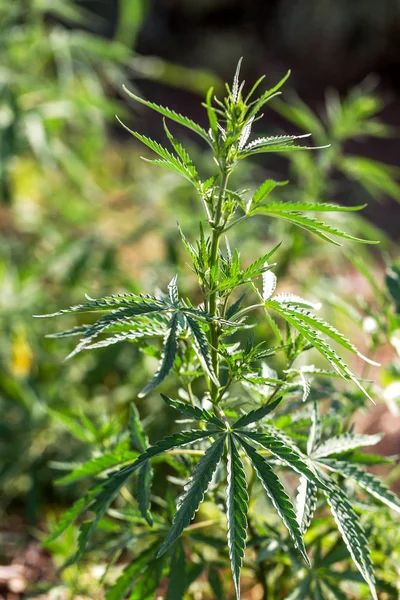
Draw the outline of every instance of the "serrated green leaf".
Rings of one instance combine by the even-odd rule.
[[[330,363],[334,368],[343,378],[352,380],[359,389],[372,401],[373,400],[340,356],[320,337],[319,333],[312,328],[309,324],[302,319],[302,315],[288,310],[277,302],[276,304],[273,300],[269,300],[265,304],[271,307],[302,334]]]
[[[384,484],[375,476],[356,465],[349,462],[331,459],[322,459],[321,462],[330,469],[343,475],[344,476],[354,480],[359,486],[378,500],[397,512],[400,513],[400,499]]]
[[[282,396],[274,401],[248,413],[242,416],[231,425],[232,429],[238,429],[242,427],[246,426],[254,422],[257,422],[273,411],[279,404],[282,400]]]
[[[296,453],[291,446],[287,445],[282,439],[278,439],[272,435],[244,430],[236,430],[236,433],[241,436],[245,436],[260,445],[267,450],[273,455],[281,460],[292,469],[301,475],[305,476],[309,481],[318,487],[323,487],[324,485],[310,469],[298,453]]]
[[[183,600],[186,591],[188,586],[186,567],[187,563],[183,545],[180,539],[175,544],[173,555],[172,556],[168,578],[168,586],[166,596],[166,600]]]
[[[178,502],[177,511],[174,517],[172,525],[168,535],[158,553],[157,556],[162,556],[177,539],[185,528],[189,525],[201,502],[211,482],[213,476],[217,468],[222,456],[226,435],[222,435],[209,447],[204,456],[201,457],[187,483],[184,492]]]
[[[365,208],[367,204],[346,207],[344,206],[327,203],[309,202],[295,202],[289,201],[287,202],[272,202],[268,203],[268,208],[275,209],[285,212],[335,212],[356,212]]]
[[[366,362],[375,366],[379,366],[376,362],[372,361],[361,354],[355,346],[342,334],[338,330],[328,323],[305,309],[296,305],[295,301],[291,304],[284,307],[288,314],[292,315],[294,314],[300,316],[301,319],[316,330],[326,335],[339,344],[361,358]],[[276,302],[276,299],[272,300]]]
[[[137,96],[131,92],[124,86],[123,87],[124,91],[132,98],[137,101],[158,112],[164,116],[195,132],[201,137],[210,145],[210,140],[208,135],[206,131],[197,124],[190,119],[187,118],[166,107],[159,106],[151,102],[145,100]]]
[[[243,465],[232,435],[228,435],[228,442],[227,469],[227,509],[228,541],[229,553],[237,600],[240,600],[240,573],[244,555],[247,533],[247,522],[248,502],[247,485]]]
[[[275,188],[287,185],[288,181],[277,182],[273,180],[268,179],[261,184],[255,192],[249,204],[248,209],[249,213],[253,208],[256,208]]]
[[[134,294],[118,294],[97,299],[88,299],[88,303],[84,304],[71,306],[66,309],[62,309],[56,312],[42,315],[33,315],[37,318],[49,318],[77,312],[102,312],[117,309],[121,309],[126,308],[131,309],[137,307],[138,312],[134,314],[144,314],[145,311],[152,312],[166,307],[165,302],[153,296],[140,295]]]
[[[381,441],[383,434],[368,435],[364,434],[356,434],[347,433],[330,438],[318,446],[312,453],[313,458],[327,457],[333,454],[339,454],[362,447],[367,446],[375,445]]]
[[[336,245],[342,245],[327,235],[327,234],[336,236],[348,240],[361,243],[370,244],[375,244],[379,242],[358,238],[346,233],[335,227],[327,224],[312,217],[300,214],[295,211],[292,212],[283,210],[275,204],[275,208],[270,208],[269,204],[252,210],[252,215],[257,214],[262,214],[288,221],[318,236],[323,239]]]
[[[214,436],[220,434],[220,430],[188,430],[168,436],[158,441],[152,446],[146,449],[146,451],[142,454],[130,465],[117,472],[116,475],[121,476],[132,473],[139,468],[142,464],[151,459],[170,450],[192,443],[204,438]]]
[[[266,91],[256,100],[252,103],[252,107],[247,116],[248,118],[255,117],[264,105],[274,97],[280,93],[279,91],[290,75],[292,71],[288,70],[284,77],[274,86],[270,89]],[[254,91],[255,87],[254,85],[251,93]],[[260,82],[262,79],[257,80]]]
[[[296,506],[297,520],[303,536],[309,527],[316,508],[317,500],[317,487],[303,476],[301,476],[299,485],[297,490],[296,501]]]
[[[196,185],[198,182],[196,171],[193,166],[191,167],[186,166],[181,160],[162,146],[157,142],[128,128],[123,122],[118,119],[121,125],[132,135],[157,154],[162,157],[161,162],[159,159],[153,160],[144,159],[152,163],[169,169],[184,177]]]
[[[314,401],[311,416],[311,425],[307,441],[307,454],[311,455],[316,445],[320,443],[322,432],[320,413],[318,404]]]
[[[190,173],[194,181],[198,181],[199,180],[197,172],[189,155],[183,147],[179,141],[174,138],[168,129],[164,118],[164,128],[166,132],[168,138],[171,144],[175,150],[182,162]]]
[[[219,385],[219,382],[215,374],[209,349],[209,344],[206,336],[200,324],[194,319],[187,314],[185,316],[190,330],[193,336],[195,349],[199,359],[204,369],[215,385]]]
[[[369,587],[374,600],[378,600],[375,588],[375,578],[372,563],[370,557],[367,540],[358,519],[357,515],[351,505],[350,501],[344,491],[332,483],[329,488],[324,492],[340,532],[352,558],[354,563],[360,572]]]
[[[258,454],[254,448],[244,441],[243,437],[239,437],[239,441],[250,460],[268,496],[287,529],[292,539],[295,546],[302,555],[308,566],[310,566],[310,562],[307,555],[299,525],[296,519],[296,515],[292,504],[282,485],[274,472],[263,457]]]
[[[74,482],[79,479],[89,476],[97,475],[122,464],[127,462],[131,462],[137,458],[138,454],[137,452],[133,452],[125,449],[126,450],[117,450],[94,458],[77,467],[70,473],[54,481],[56,485],[65,485]]]
[[[172,316],[168,326],[167,333],[165,337],[163,351],[161,361],[158,369],[153,378],[138,395],[140,397],[144,397],[159,385],[160,385],[170,372],[174,364],[178,349],[177,334],[179,321],[177,312]]]
[[[161,394],[162,397],[165,403],[174,408],[183,414],[192,418],[198,421],[206,421],[215,425],[220,428],[225,429],[225,424],[217,417],[205,409],[194,407],[190,405],[177,400],[172,400],[167,395]]]

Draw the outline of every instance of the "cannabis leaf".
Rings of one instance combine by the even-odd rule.
[[[357,485],[376,498],[376,499],[385,504],[395,511],[400,513],[400,499],[392,492],[375,476],[359,467],[358,465],[340,460],[328,459],[322,458],[324,459],[319,459],[321,463],[329,468],[329,469],[355,481]]]
[[[369,587],[374,600],[378,600],[375,588],[375,577],[368,547],[368,543],[357,516],[345,492],[337,486],[332,484],[324,492],[331,509],[333,515],[344,541],[355,564]]]
[[[249,458],[270,500],[289,532],[295,546],[299,550],[307,564],[310,566],[310,562],[307,555],[301,533],[292,504],[277,476],[264,458],[257,453],[255,449],[246,442],[242,437],[238,437],[239,441]]]
[[[274,218],[280,218],[296,225],[318,236],[324,240],[339,246],[342,245],[330,236],[331,235],[356,242],[368,244],[376,244],[377,242],[358,238],[346,233],[335,227],[316,219],[316,218],[302,214],[305,212],[321,212],[321,204],[303,203],[268,203],[265,205],[257,206],[247,215],[252,216],[256,214],[260,214],[267,215]],[[325,212],[337,212],[341,209],[333,205],[325,205]],[[351,210],[357,210],[363,207],[352,207]]]
[[[166,404],[174,408],[185,415],[198,421],[205,421],[213,424],[220,428],[225,429],[224,423],[216,416],[205,409],[190,405],[177,400],[173,400],[161,393],[163,399]]]
[[[161,383],[166,378],[173,366],[176,358],[178,347],[177,335],[178,331],[178,315],[176,312],[172,317],[168,324],[167,331],[164,340],[164,344],[162,358],[158,369],[152,380],[151,380],[139,394],[139,397],[143,397],[149,393]]]
[[[154,474],[151,464],[147,461],[139,469],[137,481],[137,499],[140,512],[143,517],[151,527],[153,524],[153,519],[150,510],[151,501],[150,500],[152,482]],[[148,440],[141,423],[137,409],[133,403],[130,407],[129,429],[131,442],[134,448],[143,454],[148,446]]]
[[[162,556],[177,539],[185,528],[189,525],[201,502],[211,482],[213,476],[217,468],[222,456],[226,435],[221,435],[207,450],[204,456],[201,457],[186,485],[184,493],[179,499],[176,513],[173,520],[172,526],[164,542],[157,555],[158,557]]]
[[[228,545],[232,571],[237,599],[240,600],[240,572],[244,554],[246,538],[248,502],[248,498],[246,480],[242,462],[233,436],[229,435],[228,440],[227,475],[228,486],[227,487],[227,510],[228,532]]]
[[[318,446],[312,453],[313,458],[327,457],[333,454],[340,454],[362,447],[374,445],[380,442],[382,438],[382,434],[369,435],[363,434],[356,434],[347,433],[330,438]]]
[[[143,99],[133,93],[123,86],[124,91],[132,98],[168,118],[191,130],[196,133],[201,137],[208,143],[210,143],[210,139],[206,131],[197,124],[190,119],[168,108],[160,106],[156,104]]]

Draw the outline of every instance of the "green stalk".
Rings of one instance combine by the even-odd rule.
[[[210,257],[210,271],[212,272],[213,268],[218,262],[219,241],[224,229],[220,225],[222,206],[225,194],[229,176],[229,172],[225,170],[222,173],[222,178],[219,196],[214,218],[214,223],[212,237],[212,241]],[[219,377],[218,336],[218,324],[213,321],[210,325],[211,358],[214,371],[217,378]],[[209,310],[211,314],[217,315],[218,292],[212,291],[209,298]],[[219,388],[215,383],[211,381],[210,391],[212,402],[216,404],[218,403]],[[210,274],[210,284],[211,290],[214,286],[214,282]]]

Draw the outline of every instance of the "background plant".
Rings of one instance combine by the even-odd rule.
[[[161,157],[151,162],[184,176],[194,187],[202,200],[205,216],[196,245],[181,234],[201,290],[201,301],[195,304],[180,296],[175,277],[168,286],[168,294],[149,295],[127,294],[109,296],[54,313],[87,312],[105,313],[92,323],[79,325],[54,337],[82,336],[74,352],[130,340],[140,344],[143,350],[161,361],[155,375],[138,396],[149,394],[173,371],[182,388],[179,401],[163,395],[164,402],[200,424],[199,429],[173,434],[149,447],[134,408],[130,416],[130,445],[126,434],[116,438],[111,451],[78,467],[66,481],[88,474],[108,473],[62,519],[51,539],[63,532],[79,514],[90,508],[96,518],[81,525],[77,552],[68,564],[82,558],[98,525],[103,533],[103,548],[108,552],[107,528],[118,553],[123,549],[143,542],[143,552],[132,561],[108,592],[106,598],[152,598],[164,574],[169,573],[167,597],[182,598],[194,574],[182,577],[187,552],[200,554],[201,572],[207,559],[201,548],[210,544],[206,535],[196,539],[198,527],[189,525],[205,493],[209,491],[217,510],[228,513],[228,551],[237,598],[240,594],[240,575],[247,533],[252,551],[245,566],[260,580],[265,597],[269,597],[269,553],[262,547],[268,529],[276,530],[276,545],[271,555],[281,552],[284,560],[299,560],[291,549],[293,545],[309,564],[303,539],[319,496],[326,498],[348,551],[373,597],[377,597],[373,569],[363,528],[341,481],[347,478],[391,508],[399,510],[399,501],[381,482],[358,465],[379,460],[359,453],[358,448],[379,442],[378,436],[359,436],[339,426],[334,415],[347,397],[340,385],[334,386],[335,400],[321,421],[318,407],[326,397],[328,382],[340,377],[355,384],[355,393],[370,396],[365,382],[359,380],[325,338],[366,360],[349,340],[312,312],[318,306],[290,293],[275,294],[276,278],[268,262],[277,250],[277,246],[246,267],[242,267],[239,252],[220,242],[227,231],[255,215],[265,215],[291,223],[334,244],[337,237],[360,242],[366,242],[312,215],[359,209],[315,202],[276,202],[272,191],[280,184],[269,179],[249,195],[229,185],[237,162],[258,153],[303,150],[297,141],[301,136],[264,137],[248,142],[253,121],[259,118],[259,111],[278,91],[285,79],[256,99],[252,99],[261,79],[246,97],[237,73],[224,101],[212,103],[212,89],[205,100],[210,127],[208,132],[186,117],[130,94],[137,100],[195,132],[210,146],[219,171],[207,179],[201,178],[187,152],[163,123],[174,152],[138,133],[130,132]],[[148,460],[160,456],[182,476],[192,471],[173,517],[173,501],[152,499],[165,510],[150,516],[152,471]],[[311,542],[317,566],[301,579],[291,596],[341,597],[334,571],[325,568],[336,563],[321,559],[321,536]],[[255,342],[249,335],[248,313],[260,309],[276,339],[275,346]],[[274,470],[285,466],[301,475],[296,512]],[[264,522],[255,506],[258,491],[255,474],[276,511],[277,524]],[[332,370],[322,369],[301,358],[313,347],[330,363]],[[128,540],[122,538],[110,517],[129,521],[134,526]],[[220,595],[219,564],[209,567],[210,586]],[[250,286],[253,303],[242,306],[243,298],[235,292],[242,285]],[[131,475],[137,472],[137,507],[126,486]],[[282,357],[279,376],[264,361],[280,353]],[[243,458],[252,465],[248,493]],[[110,507],[120,493],[127,502],[116,509]],[[187,450],[180,447],[197,442],[198,450]],[[201,456],[191,470],[188,462],[196,455]],[[172,525],[165,539],[166,522],[172,518]],[[186,527],[184,547],[178,539]],[[161,349],[152,342],[159,337],[163,342]],[[212,547],[218,546],[217,538],[211,540]],[[165,558],[168,549],[172,560]]]

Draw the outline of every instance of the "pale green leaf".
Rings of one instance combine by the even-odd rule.
[[[324,459],[320,461],[330,469],[341,474],[346,477],[353,479],[359,486],[378,500],[397,512],[400,513],[400,499],[384,484],[376,477],[372,474],[364,470],[357,465],[348,462],[331,459]]]
[[[380,442],[383,436],[382,434],[369,435],[363,434],[358,434],[347,433],[330,438],[318,446],[312,453],[313,458],[327,457],[333,454],[339,454],[362,447],[375,445]]]

